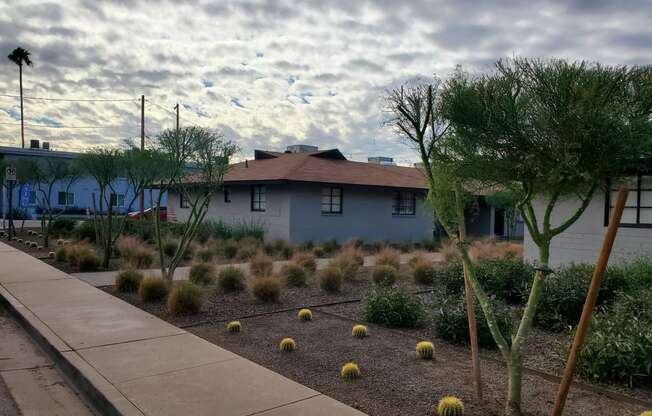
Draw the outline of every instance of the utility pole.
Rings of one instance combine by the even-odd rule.
[[[176,111],[176,130],[178,134],[180,126],[179,121],[179,105],[178,102],[174,108]]]
[[[141,94],[141,143],[140,150],[144,152],[145,146],[145,96]],[[141,220],[144,219],[144,189],[140,189],[139,204],[140,213],[139,217]]]

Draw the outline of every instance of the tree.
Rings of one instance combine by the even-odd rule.
[[[518,217],[518,211],[516,206],[517,200],[517,196],[508,191],[499,191],[489,195],[487,198],[487,203],[497,211],[502,211],[507,231],[508,240],[514,238]]]
[[[448,199],[458,201],[454,206],[459,214],[463,183],[475,183],[501,188],[518,196],[517,206],[532,239],[540,250],[529,296],[515,335],[508,339],[500,332],[487,295],[472,270],[469,277],[492,334],[507,365],[508,383],[506,415],[521,415],[522,348],[531,329],[545,276],[549,273],[550,242],[578,220],[589,204],[595,192],[609,180],[639,169],[643,158],[652,155],[652,67],[613,67],[590,63],[517,58],[498,62],[494,73],[473,78],[459,73],[448,81],[442,99],[442,116],[451,123],[454,132],[448,138],[444,175],[455,188],[448,190]],[[552,214],[558,202],[569,196],[579,201],[572,212],[559,221],[553,221]],[[465,245],[459,244],[463,262],[470,263]],[[538,213],[536,206],[544,207]]]
[[[156,139],[156,146],[163,156],[163,160],[160,164],[162,171],[158,180],[159,192],[156,203],[156,212],[154,217],[156,237],[159,250],[162,275],[171,281],[177,267],[205,216],[214,193],[222,187],[224,176],[228,168],[230,159],[238,149],[232,142],[224,140],[223,135],[201,127],[186,127],[179,129],[163,131]],[[160,210],[162,194],[173,191],[187,198],[190,208],[190,213],[184,225],[180,240],[172,259],[167,260],[164,255],[161,233]]]
[[[66,207],[60,208],[55,207],[53,203],[53,192],[56,184],[67,194],[72,186],[79,176],[75,165],[72,161],[59,158],[47,157],[37,161],[30,159],[24,159],[19,162],[18,172],[22,172],[23,183],[30,184],[35,188],[37,206],[42,210],[41,221],[41,229],[43,236],[43,243],[44,247],[48,247],[52,222],[66,212]]]
[[[30,52],[20,47],[16,47],[8,57],[8,59],[18,65],[19,69],[20,102],[21,118],[21,138],[22,148],[25,148],[24,127],[23,104],[23,91],[22,74],[23,64],[29,66],[33,66],[32,62],[30,58]]]
[[[431,83],[416,80],[389,92],[386,98],[386,106],[385,110],[389,115],[384,124],[394,129],[397,135],[404,138],[419,154],[423,168],[429,184],[429,200],[435,209],[435,216],[444,227],[449,236],[463,242],[465,238],[465,224],[463,220],[455,223],[454,227],[447,226],[445,216],[440,216],[435,195],[438,191],[439,179],[438,174],[442,153],[445,149],[443,144],[450,131],[449,123],[441,115],[440,106],[441,82],[438,78]],[[478,348],[476,323],[473,303],[473,294],[467,277],[469,268],[475,267],[470,263],[464,263],[465,295],[471,347],[475,392],[478,399],[482,398],[481,374]]]

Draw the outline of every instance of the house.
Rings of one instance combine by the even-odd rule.
[[[580,262],[595,263],[603,241],[617,189],[611,184],[604,190],[597,191],[582,216],[565,231],[551,240],[550,263],[551,267]],[[652,175],[643,173],[627,178],[630,190],[609,262],[615,264],[625,260],[641,256],[652,255]],[[568,198],[557,203],[551,218],[552,225],[555,226],[571,215],[580,204],[576,198]],[[538,249],[526,229],[524,240],[524,258],[532,262],[538,258]],[[535,209],[538,218],[542,218],[544,208],[543,203],[538,203]]]
[[[92,206],[91,198],[93,193],[99,194],[99,188],[95,179],[89,176],[80,176],[70,183],[68,181],[56,182],[51,193],[52,207],[58,210],[64,210],[65,215],[85,216]],[[7,166],[25,159],[31,159],[36,160],[50,158],[72,161],[80,154],[75,152],[57,151],[50,150],[47,141],[41,147],[38,140],[31,140],[29,148],[4,147],[0,145],[0,158]],[[12,202],[13,208],[19,215],[23,214],[29,218],[37,218],[45,206],[44,195],[37,186],[21,182],[19,177],[17,183],[13,190]],[[128,205],[134,194],[126,179],[118,179],[114,185],[116,192],[114,210],[120,213],[125,212],[129,209]],[[0,192],[0,213],[3,218],[8,218],[9,198],[7,186],[2,186],[2,192]],[[145,199],[145,205],[149,208],[149,198],[148,195]],[[131,209],[135,211],[138,207],[137,201]]]
[[[292,146],[285,152],[255,150],[254,159],[232,165],[225,176],[223,189],[216,193],[208,207],[207,220],[221,220],[228,223],[249,222],[262,223],[266,230],[266,238],[287,240],[292,242],[336,240],[340,242],[355,238],[370,241],[413,242],[432,239],[435,227],[433,210],[425,200],[428,190],[427,181],[422,170],[385,163],[376,158],[370,163],[348,161],[338,149],[320,150],[313,146]],[[186,202],[178,193],[170,192],[168,196],[168,211],[180,221],[186,221],[190,211]]]

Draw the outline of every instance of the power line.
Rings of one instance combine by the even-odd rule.
[[[67,98],[62,98],[40,97],[35,97],[23,96],[23,99],[34,100],[55,101],[78,102],[124,102],[137,101],[137,98],[123,99],[89,99]],[[20,95],[0,94],[1,97],[20,98]]]
[[[177,114],[173,111],[154,102],[149,99],[146,99],[146,102],[153,105],[157,107],[174,115],[176,115]]]
[[[51,128],[54,129],[93,129],[116,128],[131,128],[131,126],[128,127],[124,126],[115,125],[103,126],[57,126],[37,124],[25,123],[24,126],[29,127]],[[0,125],[9,125],[20,126],[20,123],[0,123]]]

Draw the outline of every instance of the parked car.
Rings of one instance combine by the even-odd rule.
[[[146,208],[143,213],[145,218],[148,219],[152,218],[155,212],[156,208]],[[164,221],[167,221],[167,208],[165,207],[161,207],[160,210],[160,219]],[[139,219],[140,217],[140,211],[136,211],[128,213],[128,218],[131,219]]]

